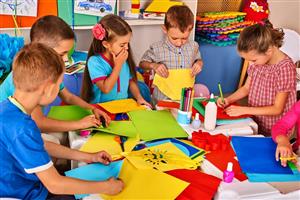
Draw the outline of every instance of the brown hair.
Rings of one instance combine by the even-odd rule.
[[[15,87],[20,90],[28,92],[35,91],[38,87],[41,84],[48,79],[54,83],[58,80],[59,76],[64,72],[64,63],[61,57],[51,48],[43,44],[37,43],[31,43],[24,46],[21,50],[16,56],[13,63],[13,79]]]
[[[180,28],[178,29],[182,32],[185,32],[189,27],[190,26],[194,27],[194,16],[192,12],[188,6],[182,5],[178,6],[177,4],[177,6],[173,6],[169,8],[167,12],[165,17],[164,24],[167,30],[168,30],[171,28]]]
[[[266,20],[245,28],[240,34],[237,44],[238,51],[243,52],[248,52],[252,50],[256,50],[259,53],[265,53],[269,48],[271,46],[281,47],[283,43],[284,33],[281,29],[274,29],[272,24],[271,24],[269,20],[266,19]]]
[[[47,15],[38,19],[33,25],[30,31],[30,38],[31,42],[37,42],[45,44],[53,48],[57,47],[59,42],[63,40],[74,39],[75,37],[74,33],[70,27],[65,21],[60,18],[56,16],[51,15]]]
[[[105,52],[106,50],[102,43],[103,41],[112,42],[113,42],[116,36],[125,36],[129,33],[132,33],[132,30],[128,23],[126,22],[120,17],[119,16],[110,14],[103,17],[98,23],[102,25],[106,32],[106,34],[102,41],[95,38],[93,38],[93,40],[90,46],[88,53],[87,62],[91,56],[98,55]],[[86,67],[84,73],[83,83],[81,93],[82,98],[86,101],[89,102],[93,97],[92,87],[92,83],[89,72],[88,67]],[[135,68],[136,66],[133,60],[130,45],[128,51],[129,53],[127,61],[129,65],[131,75],[132,75],[134,81],[138,80],[137,79]]]

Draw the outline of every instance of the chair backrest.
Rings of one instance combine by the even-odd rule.
[[[285,33],[284,37],[284,41],[283,45],[280,49],[290,57],[294,62],[295,63],[299,61],[300,61],[300,35],[295,31],[288,29],[283,29],[284,33]]]

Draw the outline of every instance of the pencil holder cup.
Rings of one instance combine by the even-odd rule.
[[[185,111],[178,110],[177,118],[177,122],[182,125],[186,125],[190,124],[189,112],[185,112]]]

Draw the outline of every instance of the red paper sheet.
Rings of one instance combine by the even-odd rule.
[[[222,120],[228,119],[229,120],[239,119],[251,117],[251,115],[246,115],[234,116],[230,116],[225,112],[224,108],[218,107],[217,108],[217,119]],[[208,102],[206,101],[202,101],[202,105],[205,107]],[[235,105],[237,104],[233,104],[231,105]]]
[[[197,170],[195,170],[177,169],[179,170],[174,170],[166,172],[168,174],[185,181],[191,183],[176,199],[179,200],[194,200],[192,199],[199,200],[197,199],[206,200],[212,200],[218,188],[221,181],[219,178],[203,173]]]

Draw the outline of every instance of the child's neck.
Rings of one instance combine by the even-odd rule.
[[[13,96],[14,99],[20,104],[21,104],[28,115],[31,115],[32,112],[38,104],[38,101],[35,95],[31,93],[24,92],[16,90]]]
[[[274,46],[273,54],[271,58],[268,62],[267,64],[273,65],[278,63],[285,58],[285,54],[277,48],[275,47]]]
[[[103,54],[108,60],[112,62],[113,61],[113,57],[111,53],[109,51],[105,51]]]

